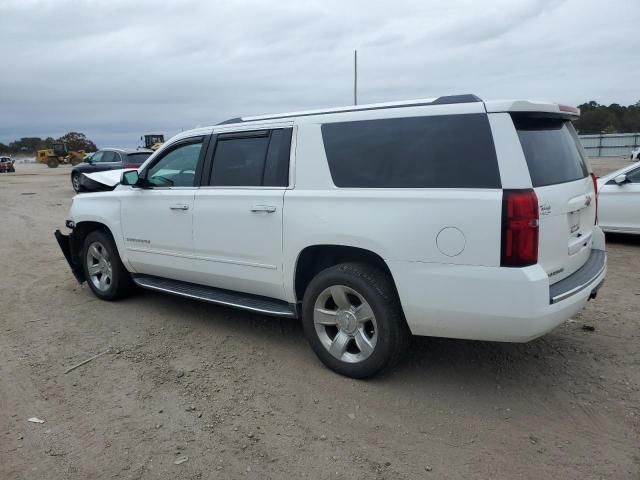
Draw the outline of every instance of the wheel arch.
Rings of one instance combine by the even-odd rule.
[[[397,288],[391,271],[384,259],[380,255],[373,251],[368,249],[346,245],[336,244],[317,244],[307,246],[299,252],[295,263],[293,283],[295,297],[297,302],[301,302],[307,287],[313,278],[321,271],[332,266],[342,263],[349,262],[363,262],[376,267],[388,275],[397,294]]]
[[[111,236],[117,249],[118,247],[118,243],[110,228],[105,224],[101,222],[88,220],[76,223],[70,236],[70,246],[72,258],[75,265],[82,265],[82,253],[84,242],[87,236],[90,233],[97,230],[101,230]],[[121,252],[117,251],[121,258],[122,258]]]

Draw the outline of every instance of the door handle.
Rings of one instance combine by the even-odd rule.
[[[189,206],[185,204],[174,204],[169,206],[169,208],[172,210],[188,210],[189,208]]]
[[[267,213],[273,213],[277,210],[275,206],[261,205],[255,205],[253,206],[252,206],[250,211],[253,213],[258,213],[262,212]]]

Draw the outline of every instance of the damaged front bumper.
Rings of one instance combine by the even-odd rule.
[[[69,235],[63,234],[60,230],[56,230],[54,234],[59,246],[71,269],[71,270],[78,282],[82,284],[86,279],[81,263],[79,258],[74,258],[74,252],[79,251],[74,248],[73,232]]]

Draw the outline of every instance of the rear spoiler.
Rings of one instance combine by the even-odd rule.
[[[499,100],[495,101],[488,101],[484,102],[487,113],[498,113],[502,112],[509,113],[530,113],[535,115],[546,116],[560,117],[572,120],[577,120],[580,115],[580,110],[575,107],[567,105],[546,102],[525,100],[514,101],[512,100],[502,101]]]

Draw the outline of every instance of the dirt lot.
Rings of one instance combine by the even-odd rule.
[[[356,381],[340,377],[324,368],[307,347],[299,324],[146,292],[116,304],[97,301],[86,286],[76,284],[51,233],[64,223],[72,195],[67,166],[52,171],[40,165],[21,166],[16,174],[0,176],[0,203],[2,207],[0,277],[0,479],[68,479],[109,478],[137,479],[282,478],[414,478],[639,479],[640,471],[640,239],[621,236],[608,238],[609,274],[599,296],[580,315],[543,338],[527,344],[509,344],[417,338],[404,364],[372,381]],[[111,347],[111,352],[65,375],[65,369]],[[599,172],[625,162],[597,161]],[[26,421],[33,415],[46,421],[42,425]]]

